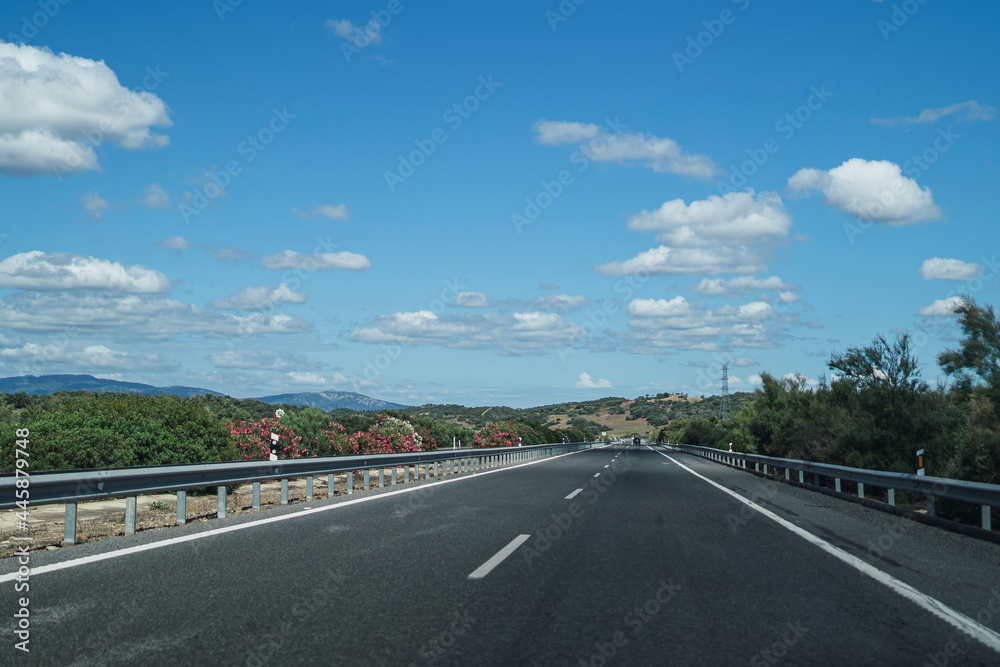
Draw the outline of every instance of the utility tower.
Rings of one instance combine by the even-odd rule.
[[[731,417],[731,405],[728,387],[728,362],[723,364],[722,369],[722,391],[720,403],[719,420],[721,422],[729,421]]]

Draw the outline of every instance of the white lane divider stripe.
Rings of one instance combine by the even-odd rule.
[[[601,473],[597,473],[593,476],[596,478],[596,477],[600,477]]]
[[[531,537],[527,534],[521,534],[516,537],[502,549],[478,568],[468,575],[468,579],[481,579],[488,575],[493,569],[509,556],[522,544]]]
[[[685,470],[719,489],[763,515],[866,575],[885,585],[895,592],[975,639],[1000,654],[1000,634],[953,609],[936,599],[919,591],[906,583],[829,543],[748,499],[700,474],[669,456],[653,449]]]
[[[573,499],[574,497],[583,491],[583,489],[582,488],[578,488],[565,497],[564,499],[569,500]]]

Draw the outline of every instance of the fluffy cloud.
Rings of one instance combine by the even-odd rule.
[[[229,246],[222,247],[212,246],[207,246],[207,250],[219,261],[232,266],[239,265],[246,257],[248,253],[244,250]]]
[[[333,220],[347,220],[351,217],[346,204],[341,204],[337,205],[323,204],[308,210],[303,211],[293,206],[292,213],[300,218],[309,219],[313,219],[317,217],[321,217]]]
[[[779,196],[772,192],[756,193],[752,190],[720,196],[712,195],[706,199],[687,203],[679,199],[667,202],[655,211],[643,211],[633,216],[628,223],[629,228],[638,231],[652,231],[663,245],[643,252],[625,262],[613,262],[596,266],[594,271],[606,275],[634,275],[638,274],[679,275],[757,274],[766,271],[774,246],[786,239],[792,222]]]
[[[330,19],[325,22],[325,26],[329,31],[358,48],[364,48],[370,44],[381,45],[383,40],[382,25],[373,17],[363,28],[357,26],[351,21],[346,19],[340,20]]]
[[[584,337],[585,333],[580,327],[565,321],[556,313],[522,312],[509,315],[489,314],[441,318],[431,311],[417,311],[378,316],[370,325],[356,327],[350,336],[351,340],[358,342],[440,346],[455,349],[495,349],[504,354],[513,355],[540,353],[546,350],[568,345]]]
[[[760,279],[750,276],[739,276],[729,280],[721,279],[703,279],[696,285],[689,286],[689,289],[705,296],[718,296],[733,297],[742,296],[757,291],[778,291],[780,299],[782,294],[789,294],[800,289],[799,285],[784,282],[777,276]]]
[[[121,335],[124,331],[130,335],[162,340],[171,336],[193,334],[214,337],[241,337],[265,334],[296,333],[312,331],[312,327],[299,316],[254,313],[242,316],[205,310],[176,300],[157,298],[143,298],[135,295],[117,296],[95,293],[49,293],[21,292],[0,301],[0,320],[6,328],[16,331],[47,333],[79,332]]]
[[[692,155],[683,150],[675,140],[642,133],[632,133],[624,130],[602,133],[597,125],[573,122],[541,120],[534,124],[535,142],[546,145],[581,144],[582,155],[593,161],[626,164],[636,162],[659,173],[671,173],[709,179],[718,173],[719,169],[707,155]]]
[[[0,288],[11,288],[29,290],[104,290],[122,293],[143,294],[163,293],[170,289],[170,282],[162,273],[137,265],[127,267],[117,262],[57,252],[50,255],[40,251],[31,251],[26,253],[17,254],[0,261]]]
[[[464,291],[461,291],[454,299],[450,305],[471,308],[486,308],[490,305],[488,297],[484,293]]]
[[[616,261],[595,266],[594,269],[597,273],[608,276],[643,275],[683,275],[687,276],[729,274],[753,274],[767,271],[770,253],[761,248],[720,246],[716,248],[671,248],[663,245],[640,253],[635,257],[625,261]]]
[[[262,267],[273,270],[281,270],[298,269],[307,271],[350,270],[366,270],[371,268],[371,262],[363,255],[344,251],[335,253],[325,252],[318,252],[310,255],[302,254],[290,250],[286,250],[279,253],[262,257]]]
[[[150,209],[157,209],[166,207],[169,203],[169,196],[163,188],[157,184],[152,184],[143,189],[143,195],[138,200],[141,205]]]
[[[283,303],[300,304],[305,302],[308,297],[308,293],[304,291],[297,292],[290,289],[286,283],[280,283],[276,289],[270,286],[258,287],[246,287],[239,294],[223,299],[216,299],[209,302],[207,306],[220,310],[264,310],[272,308]]]
[[[780,196],[773,192],[763,192],[756,196],[753,191],[727,193],[724,197],[712,195],[706,199],[686,204],[681,198],[666,202],[657,211],[643,211],[633,216],[628,222],[629,229],[655,232],[657,241],[673,246],[688,247],[713,247],[721,243],[729,245],[759,244],[787,236],[792,220],[785,210]]]
[[[52,343],[26,343],[18,347],[0,349],[0,363],[6,366],[25,366],[49,368],[56,367],[78,369],[83,370],[96,368],[122,370],[176,368],[178,364],[157,355],[113,350],[103,345],[92,345],[81,348],[73,349]]]
[[[627,311],[630,316],[629,331],[618,336],[626,345],[626,351],[635,353],[658,354],[678,350],[692,350],[715,351],[725,346],[762,348],[774,347],[783,330],[778,324],[783,321],[769,303],[754,301],[738,306],[727,305],[714,310],[708,309],[702,304],[691,304],[683,295],[668,299],[635,299],[628,304]]]
[[[994,118],[996,111],[994,107],[980,104],[974,100],[954,104],[944,107],[923,110],[918,116],[912,117],[899,116],[892,118],[872,118],[871,123],[886,125],[911,125],[937,122],[942,118],[954,114],[958,122],[965,122],[981,120],[988,121]]]
[[[546,294],[528,301],[536,308],[540,310],[556,310],[562,312],[567,312],[583,306],[588,303],[588,299],[581,295],[551,294]]]
[[[80,202],[87,214],[88,218],[97,221],[101,220],[104,213],[112,207],[112,204],[95,192],[87,192],[81,197]]]
[[[827,204],[851,216],[861,219],[884,223],[892,226],[912,224],[922,220],[938,220],[941,216],[941,210],[933,203],[932,194],[929,188],[921,188],[913,179],[903,176],[899,165],[888,161],[870,161],[854,158],[829,171],[814,169],[801,169],[789,178],[788,187],[794,193],[809,193],[817,189],[824,194]]]
[[[163,248],[181,251],[191,249],[194,244],[180,236],[172,236],[160,241],[156,242],[156,245]]]
[[[983,269],[979,264],[966,262],[955,259],[945,259],[934,257],[924,261],[919,269],[921,276],[925,279],[941,279],[961,281],[976,279]]]
[[[278,371],[309,370],[317,370],[323,365],[312,362],[302,355],[294,354],[277,355],[269,351],[244,352],[225,351],[208,355],[208,361],[217,368]]]
[[[944,299],[935,300],[931,305],[919,308],[918,315],[922,317],[943,317],[954,316],[956,308],[964,304],[964,300],[957,296]]]
[[[581,389],[612,388],[611,382],[606,379],[599,379],[595,382],[588,373],[583,372],[579,375],[575,385],[576,388]]]
[[[0,173],[27,176],[49,173],[58,175],[79,171],[100,169],[94,147],[106,141],[131,149],[165,146],[169,138],[152,132],[151,127],[171,125],[167,107],[161,99],[149,92],[133,92],[122,86],[114,72],[101,61],[95,61],[28,45],[17,45],[0,41],[0,98],[4,101],[0,111]]]

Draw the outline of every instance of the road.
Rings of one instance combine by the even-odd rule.
[[[31,657],[14,650],[12,633],[0,651],[1,664],[403,665],[846,665],[1000,664],[1000,547],[678,453],[642,446],[617,446],[582,451],[536,462],[309,503],[31,555],[30,593],[15,593],[9,576],[0,576],[4,614],[11,619],[17,597],[29,595]],[[0,563],[0,575],[17,569],[15,560]],[[736,497],[757,503],[760,513]]]

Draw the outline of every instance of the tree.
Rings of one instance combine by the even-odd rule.
[[[988,389],[989,393],[995,404],[1000,404],[1000,323],[996,318],[993,306],[980,306],[970,297],[966,295],[955,309],[964,336],[958,350],[947,350],[938,355],[938,361],[947,375],[957,375],[961,386],[969,387],[973,385],[972,375],[978,376]]]

